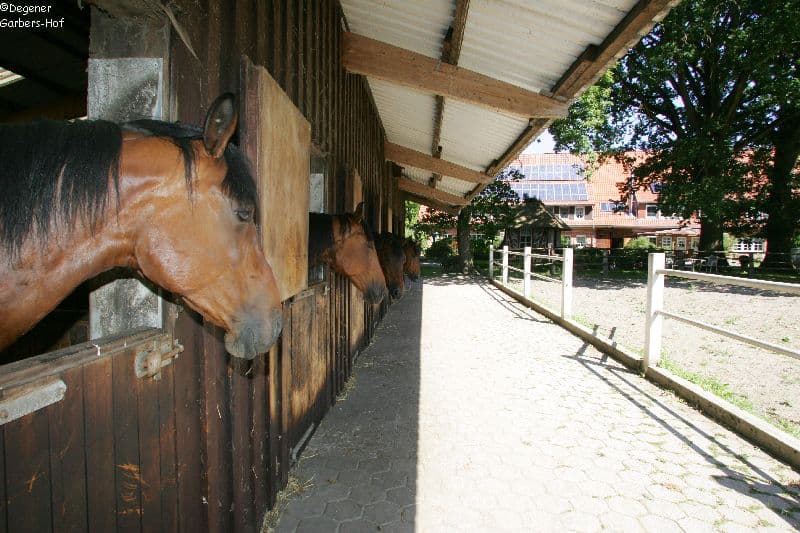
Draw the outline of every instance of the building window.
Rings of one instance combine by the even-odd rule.
[[[744,238],[746,239],[737,239],[733,249],[737,252],[763,252],[765,248],[765,240],[757,238],[753,239]]]
[[[620,211],[625,208],[625,204],[622,202],[601,202],[600,209],[601,212],[616,212]]]
[[[576,235],[575,240],[576,247],[581,248],[585,247],[586,245],[587,237],[585,236],[577,236]]]
[[[574,216],[575,219],[584,219],[585,213],[585,208],[583,207],[575,207],[575,211]]]
[[[672,237],[670,236],[662,236],[661,240],[663,249],[672,249]]]
[[[647,204],[646,209],[646,217],[649,218],[657,218],[659,215],[658,205],[656,204]]]
[[[677,237],[676,239],[675,246],[676,250],[686,250],[686,237]]]
[[[562,219],[567,219],[569,218],[570,208],[567,206],[560,206],[559,209],[559,217]]]

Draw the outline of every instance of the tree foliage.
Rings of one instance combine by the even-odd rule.
[[[798,224],[795,165],[800,152],[798,66],[800,0],[777,0],[770,2],[754,0],[684,0],[605,76],[570,108],[567,119],[554,122],[551,130],[559,148],[601,159],[636,149],[648,151],[648,160],[638,163],[627,161],[639,186],[662,182],[661,210],[687,217],[698,213],[703,227],[701,242],[702,249],[720,249],[723,229],[740,223],[757,224],[762,210],[772,219],[780,219],[790,239]],[[779,161],[778,140],[784,140],[783,164]],[[769,192],[776,182],[784,183],[778,195]],[[776,248],[786,239],[774,235]]]

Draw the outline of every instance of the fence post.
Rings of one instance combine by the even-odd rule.
[[[488,270],[489,280],[492,281],[494,280],[493,274],[494,268],[494,248],[493,244],[489,244],[489,265]]]
[[[562,290],[561,317],[564,319],[570,319],[572,315],[572,295],[573,273],[573,248],[563,248],[562,275]]]
[[[523,295],[526,299],[530,297],[531,274],[531,247],[529,246],[524,247],[523,262]]]
[[[660,358],[662,335],[663,317],[660,313],[663,307],[664,286],[665,274],[657,272],[665,269],[665,253],[650,253],[648,257],[647,307],[645,341],[645,350],[643,362],[643,372],[647,372],[648,367],[657,365]]]
[[[508,268],[509,264],[508,247],[507,245],[503,246],[502,265],[502,284],[506,287],[508,284],[508,274],[509,270]]]
[[[608,275],[609,271],[609,251],[607,250],[603,250],[602,253],[602,274],[604,277]]]

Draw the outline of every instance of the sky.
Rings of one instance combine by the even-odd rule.
[[[527,148],[522,152],[526,154],[533,153],[554,153],[554,140],[546,129],[538,138],[529,144]]]

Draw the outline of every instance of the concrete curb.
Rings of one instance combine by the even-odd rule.
[[[800,473],[800,440],[782,431],[765,421],[704,390],[698,386],[662,368],[650,367],[643,376],[661,387],[671,391],[710,417],[789,465]],[[491,284],[506,294],[534,310],[629,368],[641,374],[642,370],[642,358],[618,345],[614,342],[600,336],[594,331],[571,320],[564,319],[557,313],[525,297],[495,280],[490,280]]]

